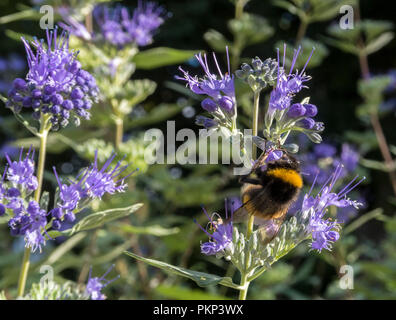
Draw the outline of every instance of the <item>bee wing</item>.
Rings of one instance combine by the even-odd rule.
[[[247,221],[249,216],[249,213],[246,208],[245,208],[243,204],[241,207],[236,210],[233,214],[233,215],[232,219],[233,223],[239,223]]]
[[[263,151],[266,151],[266,140],[258,136],[253,136],[252,139],[253,143],[260,149]]]
[[[264,243],[265,244],[270,242],[277,235],[284,220],[285,216],[284,214],[283,217],[274,219],[259,219],[262,221],[259,221],[259,226],[257,230],[260,241]]]
[[[245,201],[240,208],[235,211],[232,218],[233,223],[239,223],[247,221],[250,215],[255,213],[255,207],[258,205],[264,208],[267,197],[266,196],[266,187],[249,185],[255,189],[247,199],[242,199]],[[254,224],[260,224],[261,219],[255,216]],[[230,217],[226,222],[232,221]]]

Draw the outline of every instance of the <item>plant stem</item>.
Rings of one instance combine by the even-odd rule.
[[[239,300],[246,300],[246,298],[250,282],[251,281],[248,281],[249,274],[246,269],[241,275],[241,280],[240,284],[243,288],[239,293]],[[250,215],[247,226],[246,238],[246,242],[250,238],[253,232],[254,219],[254,215]],[[250,252],[247,252],[245,260],[245,267],[247,268],[250,258]]]
[[[230,51],[231,53],[231,64],[232,70],[236,70],[239,64],[239,63],[241,52],[244,46],[244,42],[241,36],[238,33],[234,35],[234,41]],[[235,4],[235,15],[234,19],[239,20],[242,18],[243,14],[243,10],[245,5],[247,1],[245,0],[237,0]]]
[[[46,146],[48,134],[51,127],[51,123],[49,121],[49,116],[42,115],[40,121],[40,130],[38,136],[40,140],[39,159],[37,169],[37,174],[38,186],[34,194],[34,200],[39,203],[40,199],[44,170],[45,161],[46,153]],[[30,264],[30,248],[25,248],[24,254],[19,277],[17,295],[19,297],[23,296],[25,287]]]
[[[241,18],[243,14],[243,10],[246,3],[246,1],[244,0],[237,0],[235,4],[235,19],[241,19]]]
[[[301,19],[299,27],[297,32],[296,39],[296,46],[300,45],[301,42],[305,35],[307,30],[308,24],[306,20],[307,19]]]
[[[379,147],[381,153],[386,165],[389,169],[389,176],[392,186],[394,194],[396,195],[396,173],[394,169],[394,165],[392,156],[389,149],[387,141],[385,136],[377,113],[370,113],[370,121],[374,131]],[[359,61],[361,72],[362,78],[367,82],[370,78],[370,73],[367,54],[361,53],[359,56]]]
[[[121,117],[117,117],[116,122],[115,120],[116,128],[115,144],[115,148],[118,150],[122,142],[123,136],[123,120]]]
[[[253,136],[257,136],[258,132],[258,121],[259,109],[259,105],[260,91],[256,91],[254,94],[254,100],[253,113],[252,126]],[[253,143],[252,150],[252,158],[255,160],[257,157],[257,149],[255,145]]]

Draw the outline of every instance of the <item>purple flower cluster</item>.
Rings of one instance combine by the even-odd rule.
[[[337,193],[333,192],[332,191],[337,181],[340,177],[343,169],[342,165],[338,165],[333,173],[325,182],[316,196],[312,196],[311,194],[317,180],[315,179],[309,192],[304,197],[302,205],[302,214],[307,213],[310,215],[309,221],[308,230],[312,235],[312,241],[311,248],[321,251],[322,249],[331,250],[331,244],[339,239],[339,234],[340,226],[337,220],[333,221],[329,218],[327,219],[323,218],[327,211],[328,207],[335,206],[341,208],[353,207],[357,209],[362,205],[359,201],[351,200],[345,196],[365,179],[365,177],[355,183],[357,176],[348,183],[342,190]]]
[[[196,94],[209,96],[201,102],[201,107],[215,118],[213,119],[202,116],[198,116],[196,120],[197,124],[209,128],[218,126],[222,124],[227,124],[232,116],[236,115],[236,105],[234,81],[234,75],[231,74],[230,67],[228,48],[226,48],[227,56],[228,71],[224,75],[222,72],[217,61],[215,54],[213,52],[213,57],[219,76],[211,72],[208,63],[206,54],[202,55],[201,53],[195,56],[197,60],[202,67],[205,74],[203,78],[194,77],[190,75],[179,66],[179,70],[183,73],[184,77],[177,76],[174,78],[186,81],[191,91]]]
[[[56,207],[49,212],[54,219],[52,225],[54,229],[59,229],[63,220],[70,222],[75,221],[75,211],[82,208],[88,201],[96,198],[101,199],[104,194],[113,194],[117,192],[124,192],[127,185],[124,182],[133,172],[126,176],[117,180],[116,179],[129,165],[121,166],[121,160],[112,168],[110,166],[116,155],[112,155],[106,162],[101,169],[98,168],[97,155],[97,150],[95,156],[95,161],[86,169],[82,171],[74,181],[70,180],[66,183],[62,183],[55,169],[54,171],[59,187],[59,200]]]
[[[45,244],[45,239],[43,235],[47,221],[46,217],[47,215],[46,211],[41,209],[39,204],[35,201],[31,201],[27,202],[25,199],[29,194],[37,189],[38,185],[36,176],[34,174],[35,169],[34,162],[34,152],[31,148],[23,159],[23,149],[21,149],[18,161],[12,161],[6,153],[6,158],[8,162],[8,166],[5,170],[0,185],[0,216],[4,215],[7,209],[12,213],[12,217],[8,223],[12,236],[23,236],[27,247],[31,248],[32,252],[38,249],[41,251],[41,247]]]
[[[92,266],[90,269],[88,280],[86,287],[86,293],[92,301],[93,300],[105,300],[106,296],[101,292],[105,287],[119,278],[119,275],[113,279],[111,280],[106,280],[105,278],[108,273],[113,269],[114,265],[112,265],[105,273],[104,275],[100,277],[101,278],[97,277],[92,278]]]
[[[14,214],[14,217],[10,219],[8,224],[11,230],[11,234],[14,236],[24,236],[26,245],[27,248],[31,248],[31,252],[35,252],[38,248],[41,253],[41,246],[45,244],[45,238],[42,234],[46,233],[45,229],[47,222],[47,212],[40,208],[39,204],[35,201],[30,201],[26,207],[21,200],[16,208],[15,206],[13,210]]]
[[[296,125],[301,128],[321,132],[324,128],[323,123],[317,122],[313,119],[317,114],[318,111],[315,105],[308,103],[296,103],[292,104],[293,97],[304,88],[308,88],[303,84],[310,80],[310,76],[306,75],[305,70],[314,51],[314,47],[311,53],[303,68],[300,72],[296,71],[294,74],[293,71],[294,67],[300,53],[301,47],[294,51],[290,69],[288,74],[285,69],[286,51],[286,44],[284,47],[284,53],[282,66],[280,65],[279,50],[277,50],[278,66],[278,74],[276,87],[272,91],[270,95],[269,107],[268,111],[271,115],[275,113],[276,110],[285,110],[286,116],[291,120],[296,121]]]
[[[153,2],[147,2],[139,1],[137,7],[130,16],[127,8],[121,6],[117,6],[113,9],[100,5],[95,7],[93,14],[95,20],[101,32],[95,34],[88,31],[82,23],[80,23],[68,15],[64,14],[63,18],[67,24],[61,23],[61,26],[76,36],[87,40],[98,41],[102,40],[115,46],[121,48],[129,44],[134,44],[138,46],[147,46],[153,42],[153,37],[158,28],[164,23],[166,11],[160,6]]]
[[[12,216],[8,224],[11,230],[12,236],[24,236],[26,245],[34,251],[41,248],[45,243],[45,238],[47,222],[47,212],[41,208],[37,201],[29,200],[29,195],[38,188],[37,178],[35,174],[34,152],[31,147],[23,158],[23,148],[22,147],[18,161],[12,161],[7,153],[5,156],[8,162],[7,166],[0,182],[0,216],[6,215],[7,210]],[[91,200],[96,198],[101,199],[104,194],[113,194],[116,192],[123,192],[127,186],[124,182],[133,172],[122,178],[116,179],[129,165],[121,166],[121,160],[112,168],[110,166],[116,155],[112,155],[101,168],[98,167],[97,156],[97,151],[95,157],[95,161],[73,181],[69,180],[69,183],[62,183],[54,169],[55,175],[59,185],[59,199],[56,207],[52,209],[49,213],[53,219],[52,226],[55,229],[61,229],[61,221],[74,222],[76,209],[80,209]]]
[[[305,87],[304,82],[308,81],[312,78],[305,74],[305,70],[311,57],[313,53],[314,49],[312,50],[311,54],[301,72],[296,71],[293,75],[293,69],[298,57],[301,50],[301,47],[294,51],[293,57],[290,69],[288,75],[285,69],[286,53],[286,45],[284,45],[284,54],[282,67],[280,66],[279,49],[277,49],[278,65],[278,70],[277,83],[276,87],[272,90],[269,103],[271,108],[275,109],[284,110],[289,108],[291,104],[292,97],[299,92]]]
[[[313,151],[303,155],[300,158],[302,165],[302,171],[305,173],[307,181],[311,183],[316,179],[317,183],[322,184],[326,181],[327,177],[333,172],[338,165],[342,164],[346,168],[342,172],[340,178],[342,178],[351,173],[354,172],[358,164],[360,156],[356,149],[345,142],[342,146],[341,153],[337,156],[337,149],[333,144],[327,143],[321,143],[313,147]]]
[[[14,112],[18,113],[24,108],[28,108],[33,110],[33,117],[38,120],[42,114],[46,114],[50,115],[53,129],[55,130],[68,124],[72,115],[76,124],[79,124],[80,118],[89,119],[90,115],[89,111],[92,107],[92,103],[97,101],[99,90],[93,77],[90,73],[82,69],[80,64],[76,58],[77,54],[68,48],[68,44],[69,38],[68,33],[64,31],[59,35],[56,27],[54,31],[46,31],[47,42],[35,40],[30,45],[26,40],[22,38],[27,54],[27,59],[29,71],[25,79],[18,78],[14,80],[12,88],[8,93],[9,99],[7,103],[8,107],[12,108]]]
[[[21,148],[20,152],[19,161],[12,161],[7,153],[5,156],[8,163],[7,178],[13,185],[15,187],[21,187],[21,189],[30,193],[38,188],[38,182],[36,177],[34,174],[35,169],[34,160],[34,151],[30,148],[25,157],[26,158],[22,158],[23,148]]]
[[[210,217],[204,207],[203,210],[209,221],[208,225],[210,230],[214,231],[211,233],[205,229],[195,220],[194,221],[207,235],[209,238],[208,242],[201,243],[201,252],[206,255],[215,255],[216,253],[224,251],[228,246],[232,245],[233,235],[232,210],[231,217],[231,223],[223,223],[219,215],[214,214]],[[226,220],[228,217],[228,208],[230,205],[226,203]],[[213,217],[218,215],[218,220],[214,222]],[[231,208],[235,207],[233,204]]]

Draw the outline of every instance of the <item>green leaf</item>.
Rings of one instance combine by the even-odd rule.
[[[129,256],[138,260],[159,268],[171,273],[184,277],[188,278],[196,282],[199,286],[204,287],[218,284],[235,289],[240,290],[243,288],[238,285],[233,283],[231,277],[222,277],[215,275],[191,270],[179,267],[160,261],[152,259],[145,258],[130,252],[126,251],[124,253]]]
[[[48,211],[49,197],[49,192],[45,191],[42,195],[40,199],[40,205],[41,209],[46,210],[44,211]]]
[[[376,219],[382,216],[383,214],[383,210],[382,208],[378,208],[366,213],[355,220],[351,223],[346,226],[343,231],[343,235],[349,234],[350,233],[354,231],[372,219]]]
[[[396,161],[393,162],[391,167],[386,164],[385,162],[367,159],[362,158],[360,161],[361,165],[368,168],[381,171],[388,172],[395,170],[396,166]]]
[[[396,146],[394,145],[390,145],[389,147],[392,154],[395,155],[396,155]]]
[[[143,116],[131,118],[124,119],[124,127],[129,129],[141,126],[151,125],[151,124],[163,121],[172,117],[177,114],[181,111],[183,107],[175,104],[165,104],[165,103],[157,106],[153,109],[147,114]]]
[[[52,265],[56,262],[79,243],[87,236],[87,233],[81,232],[68,239],[61,244],[53,251],[50,254],[46,260],[44,264]]]
[[[118,108],[119,111],[124,114],[129,114],[134,106],[144,101],[149,95],[153,94],[156,88],[156,83],[150,80],[146,79],[140,80],[132,80],[127,82],[120,92],[121,94],[115,96],[120,100],[125,98],[125,104],[122,100]]]
[[[365,48],[365,51],[367,55],[369,55],[379,50],[388,44],[394,37],[394,33],[392,32],[385,32],[369,43],[367,45]]]
[[[133,234],[148,234],[160,237],[162,236],[166,236],[179,233],[180,231],[181,230],[177,227],[171,228],[165,228],[159,225],[145,226],[140,227],[131,225],[121,225],[120,228],[122,231]]]
[[[33,135],[37,136],[38,132],[37,128],[31,125],[24,117],[19,114],[14,112],[15,118],[27,128]]]
[[[32,9],[28,10],[25,10],[11,14],[4,16],[0,17],[0,24],[4,24],[20,20],[38,20],[41,18],[41,14],[36,10]]]
[[[152,69],[164,66],[176,64],[181,63],[187,60],[197,53],[197,51],[187,50],[182,50],[164,47],[159,47],[139,52],[139,53],[134,56],[133,61],[136,65],[136,68],[143,69]]]
[[[271,2],[273,3],[273,4],[290,12],[291,14],[300,16],[303,12],[298,7],[287,1],[283,0],[276,0]]]
[[[226,46],[230,47],[231,46],[231,42],[225,38],[225,36],[219,32],[213,29],[211,29],[205,33],[204,36],[205,41],[216,51],[219,52],[225,52],[226,48]]]
[[[233,19],[229,21],[228,26],[231,31],[234,35],[238,35],[243,40],[246,45],[250,45],[266,41],[269,38],[274,34],[274,30],[269,24],[266,19],[260,16],[252,14],[244,13],[241,19]]]
[[[111,221],[127,216],[141,208],[143,205],[142,203],[138,203],[131,206],[124,208],[109,209],[107,210],[91,214],[83,218],[73,226],[73,228],[68,232],[67,232],[69,236],[76,233],[76,232],[93,229],[101,226],[105,223]]]

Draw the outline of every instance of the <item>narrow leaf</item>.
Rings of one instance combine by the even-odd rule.
[[[138,260],[159,268],[171,273],[184,277],[188,278],[196,282],[199,286],[204,287],[211,285],[221,284],[221,285],[235,289],[240,290],[243,288],[238,285],[233,283],[231,277],[222,277],[215,275],[191,270],[179,267],[160,261],[152,259],[145,258],[130,252],[126,251],[124,253]]]
[[[136,68],[145,69],[152,69],[164,66],[171,65],[184,62],[193,56],[198,51],[186,50],[181,50],[170,48],[163,47],[159,47],[140,52],[134,56],[133,61],[136,65]]]

